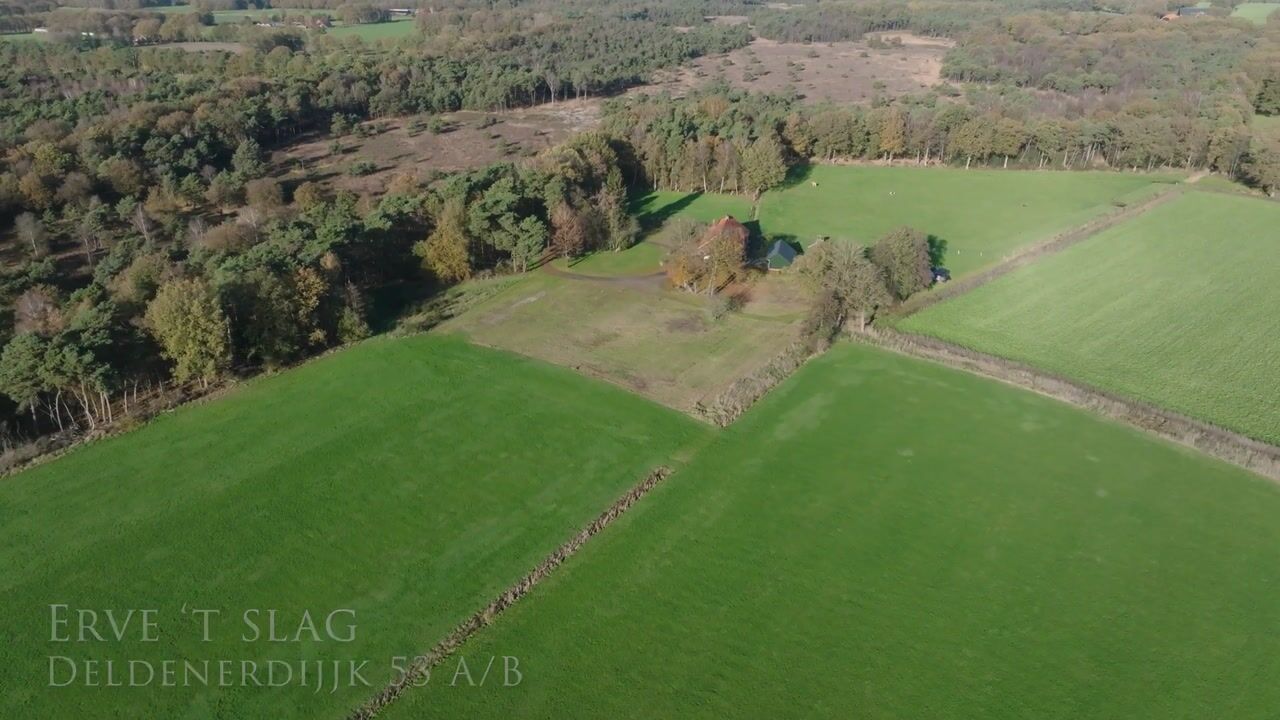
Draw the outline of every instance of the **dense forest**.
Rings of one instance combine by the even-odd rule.
[[[754,197],[785,180],[789,167],[811,161],[873,160],[1047,168],[1208,169],[1275,191],[1280,186],[1280,140],[1254,118],[1280,112],[1280,27],[1222,18],[1163,24],[1161,1],[1100,6],[1077,0],[821,4],[784,10],[737,1],[443,2],[418,13],[414,37],[381,45],[330,36],[321,29],[212,25],[207,13],[246,7],[233,2],[201,4],[198,12],[159,14],[138,3],[109,1],[81,10],[29,3],[2,7],[5,31],[28,30],[34,17],[65,30],[66,42],[0,43],[0,228],[5,228],[0,286],[4,438],[99,427],[162,381],[200,388],[227,374],[281,366],[370,333],[375,301],[391,287],[442,287],[478,274],[526,271],[548,257],[627,247],[638,233],[626,210],[628,192],[643,188],[732,192]],[[741,47],[752,38],[747,26],[709,22],[712,15],[746,15],[762,37],[816,44],[855,39],[882,29],[953,38],[937,87],[856,107],[811,103],[797,93],[755,94],[713,83],[679,97],[628,94],[605,102],[600,128],[526,160],[433,179],[399,175],[375,198],[331,192],[314,183],[283,184],[270,176],[267,153],[304,135],[340,134],[386,117],[467,109],[497,110],[621,93],[660,69]],[[392,3],[281,0],[271,5],[282,13],[325,11],[376,21]],[[243,52],[189,53],[145,44],[192,38],[237,40]]]

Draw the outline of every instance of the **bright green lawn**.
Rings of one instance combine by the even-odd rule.
[[[0,717],[237,718],[340,717],[389,681],[391,656],[425,649],[536,563],[677,449],[705,435],[704,427],[641,398],[564,370],[444,337],[372,341],[275,377],[255,381],[221,399],[165,415],[146,428],[81,450],[0,483]],[[48,689],[48,655],[107,659],[368,659],[365,675],[373,687],[340,688],[336,694],[296,686],[272,690],[236,688]],[[159,608],[159,643],[50,643],[50,603],[97,609]],[[280,609],[293,633],[303,609],[322,615],[339,608],[356,609],[357,640],[348,644],[241,643],[241,613],[249,608]],[[198,626],[178,611],[184,605],[224,611],[211,643],[200,643]]]
[[[673,217],[682,217],[705,223],[712,222],[728,215],[745,222],[752,216],[750,199],[737,195],[708,193],[684,193],[669,191],[654,191],[632,200],[630,208],[645,228],[654,228]]]
[[[335,26],[327,32],[334,37],[355,36],[367,41],[375,41],[387,39],[397,39],[412,35],[415,31],[416,26],[412,18],[404,18],[381,23]]]
[[[1196,190],[1213,191],[1237,194],[1258,196],[1262,193],[1239,182],[1231,180],[1220,175],[1208,175],[1196,182],[1194,186]]]
[[[947,242],[946,265],[956,277],[995,263],[1017,248],[1044,239],[1112,209],[1114,199],[1138,199],[1159,176],[1112,172],[1024,171],[862,167],[818,165],[806,177],[784,190],[765,193],[759,208],[761,230],[768,235],[789,235],[806,245],[822,235],[869,244],[895,228],[908,225]]]
[[[950,301],[932,307],[901,322],[905,330],[932,334],[976,349],[1021,360],[1106,388],[1168,407],[1274,443],[1280,443],[1280,281],[1280,205],[1261,200],[1208,193],[1191,193],[1136,219]]]
[[[560,269],[580,274],[599,276],[630,276],[650,274],[660,271],[660,262],[668,250],[650,242],[642,242],[621,252],[599,251],[571,263],[562,258],[553,261],[553,265]]]
[[[48,34],[40,33],[30,33],[0,34],[0,41],[41,41],[47,39]]]
[[[1280,488],[1255,476],[1033,394],[957,371],[859,346],[843,345],[807,365],[549,580],[460,651],[473,662],[495,653],[517,656],[525,679],[519,686],[447,687],[451,672],[402,697],[388,718],[900,718],[1016,720],[1272,718],[1280,702],[1280,600]]]
[[[1280,8],[1280,3],[1274,2],[1250,2],[1237,5],[1231,15],[1247,19],[1260,24],[1265,23],[1270,15]]]

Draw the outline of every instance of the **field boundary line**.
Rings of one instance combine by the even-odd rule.
[[[1167,188],[1136,204],[1128,205],[1094,218],[1082,224],[1057,233],[1049,238],[1022,248],[999,263],[977,273],[950,281],[931,292],[918,294],[908,299],[889,312],[893,318],[902,319],[926,308],[978,288],[1042,258],[1062,251],[1086,239],[1139,216],[1183,193],[1182,184],[1170,184]]]
[[[367,720],[374,717],[397,699],[410,687],[456,651],[468,640],[532,590],[535,586],[581,549],[585,543],[621,516],[674,471],[665,465],[655,468],[597,517],[554,551],[533,569],[440,640],[426,653],[417,657],[402,676],[389,684],[377,695],[347,715],[348,720]]]
[[[1159,437],[1194,449],[1262,476],[1274,482],[1280,482],[1280,448],[1227,429],[1140,401],[1130,399],[1011,360],[977,351],[934,338],[885,328],[873,329],[853,336],[864,342],[902,354],[935,362],[957,369],[996,380],[1076,406]]]

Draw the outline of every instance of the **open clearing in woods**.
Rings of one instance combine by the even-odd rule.
[[[939,82],[943,56],[951,45],[949,41],[890,32],[881,34],[886,38],[902,38],[902,46],[874,49],[863,42],[810,43],[782,43],[758,37],[746,47],[724,54],[701,57],[682,67],[656,72],[653,82],[630,90],[630,94],[667,91],[677,96],[705,83],[722,80],[733,86],[757,92],[778,92],[790,87],[812,102],[830,101],[835,103],[866,102],[877,96],[891,97],[920,92]]]
[[[1276,316],[1280,293],[1280,205],[1263,200],[1197,191],[1154,209],[1137,218],[968,293],[929,308],[900,322],[901,329],[933,335],[974,349],[1026,362],[1102,388],[1169,408],[1280,445],[1280,340]]]
[[[519,686],[452,687],[437,678],[426,688],[409,690],[386,714],[393,719],[448,717],[567,718],[735,717],[842,716],[898,718],[1270,718],[1280,703],[1280,686],[1266,681],[1280,671],[1280,605],[1274,598],[1280,575],[1280,488],[1242,471],[1054,401],[972,375],[857,345],[842,345],[800,370],[529,596],[460,650],[466,657],[518,656],[524,679]]]
[[[443,329],[460,331],[474,341],[550,361],[620,385],[673,408],[690,412],[699,401],[710,401],[743,376],[765,365],[796,338],[796,318],[807,308],[803,296],[754,287],[749,291],[760,298],[761,313],[750,300],[742,310],[713,320],[708,299],[664,288],[665,277],[632,277],[599,281],[558,277],[541,270],[444,325]],[[775,279],[764,280],[764,288],[773,286]]]
[[[392,178],[401,174],[425,180],[431,172],[461,170],[482,167],[504,160],[514,161],[525,155],[554,146],[574,133],[595,126],[599,109],[596,103],[571,101],[533,108],[502,112],[459,111],[438,116],[447,124],[445,132],[433,133],[427,127],[430,115],[412,116],[365,123],[379,132],[367,137],[350,134],[337,138],[342,150],[336,155],[331,151],[334,138],[325,133],[273,153],[272,160],[277,177],[292,184],[313,181],[334,190],[345,190],[365,195],[381,195]],[[361,162],[372,163],[372,172],[362,175],[351,175],[351,168]]]
[[[1260,3],[1244,3],[1236,6],[1232,13],[1233,16],[1247,19],[1260,24],[1266,23],[1268,19],[1276,10],[1280,9],[1280,3],[1270,2],[1262,2]]]
[[[1159,189],[1158,183],[1179,180],[1181,176],[1111,172],[1078,172],[816,165],[801,173],[784,189],[766,193],[759,202],[759,227],[770,236],[788,236],[807,246],[823,234],[837,240],[870,244],[895,228],[907,225],[946,242],[945,266],[957,277],[999,262],[1018,248],[1045,239],[1116,208],[1115,202],[1133,202]]]
[[[0,482],[0,654],[0,717],[179,717],[340,718],[391,679],[391,657],[422,651],[513,582],[654,468],[709,432],[705,426],[637,396],[541,363],[445,338],[422,336],[371,341],[276,376],[253,380],[224,397],[166,414],[144,428],[79,450]],[[116,661],[119,674],[127,660],[181,659],[214,661],[210,687],[83,687],[49,688],[48,655]],[[68,603],[73,608],[158,608],[160,642],[137,642],[137,617],[125,642],[50,644],[50,603]],[[293,683],[286,688],[242,687],[239,659],[297,661],[370,660],[364,674],[373,687],[339,687],[336,694]],[[241,613],[253,608],[278,610],[280,634],[293,634],[305,610],[322,617],[334,609],[352,608],[358,628],[353,642],[241,642]],[[222,611],[211,642],[203,644],[197,618],[179,611],[184,606]],[[216,661],[236,660],[236,687],[218,687]]]

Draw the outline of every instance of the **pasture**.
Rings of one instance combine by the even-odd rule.
[[[802,298],[761,291],[760,314],[752,301],[741,311],[714,318],[707,298],[665,288],[665,277],[639,276],[594,279],[560,277],[542,269],[441,326],[461,332],[475,342],[513,351],[569,367],[579,372],[607,380],[673,408],[691,412],[699,401],[709,401],[724,392],[735,380],[764,366],[796,338],[796,320],[807,308]]]
[[[661,263],[668,249],[652,242],[642,241],[622,251],[601,250],[571,261],[564,258],[557,258],[551,262],[553,267],[564,271],[588,276],[625,277],[649,275],[661,271]]]
[[[1268,19],[1276,10],[1280,9],[1280,3],[1274,2],[1248,2],[1235,6],[1232,16],[1246,19],[1261,24],[1265,23]]]
[[[767,192],[760,201],[759,220],[762,231],[771,236],[789,236],[806,245],[823,235],[839,240],[869,244],[895,228],[906,224],[946,242],[945,266],[957,277],[997,263],[1020,247],[1040,241],[1115,209],[1113,203],[1136,200],[1157,189],[1155,183],[1177,180],[1177,176],[1105,172],[1070,172],[816,165],[802,172],[783,190]]]
[[[858,345],[841,345],[801,369],[537,590],[460,650],[466,657],[517,656],[525,676],[519,686],[448,687],[449,675],[406,693],[387,713],[388,718],[467,717],[643,718],[677,717],[1061,718],[1267,718],[1280,703],[1280,687],[1262,680],[1280,671],[1280,606],[1272,597],[1280,576],[1280,488],[1252,475],[1045,398],[972,375]]]
[[[729,215],[745,222],[751,218],[751,204],[749,199],[741,195],[697,192],[689,193],[659,190],[650,192],[632,199],[629,209],[638,219],[642,227],[647,230],[657,229],[672,218],[685,218],[703,223],[709,223]]]
[[[373,340],[276,376],[251,381],[222,397],[166,414],[142,429],[79,449],[0,483],[0,683],[0,717],[340,717],[390,680],[392,658],[426,648],[534,565],[655,467],[707,434],[706,427],[636,396],[560,369],[446,337]],[[136,617],[124,642],[51,643],[51,603],[97,609],[157,608],[158,642],[140,642]],[[304,611],[322,619],[334,609],[354,610],[353,641],[242,642],[242,612],[256,608],[264,634],[267,608],[280,611],[280,635],[292,635]],[[67,687],[49,688],[50,655],[115,661],[118,680],[128,658],[155,662],[156,682],[147,687],[84,687],[84,671]],[[363,674],[370,686],[340,684],[335,693],[298,684],[299,660],[369,660]],[[243,687],[240,660],[293,662],[294,681],[282,688]],[[160,687],[160,663],[167,659],[214,662],[210,685]],[[182,607],[221,610],[206,643],[198,619]],[[234,687],[218,687],[217,661],[235,662]],[[55,679],[62,684],[71,672],[60,662]]]
[[[393,40],[411,36],[415,33],[416,25],[412,18],[402,18],[386,22],[378,23],[335,26],[327,31],[329,35],[336,37],[357,37],[363,40],[371,42],[386,40]]]
[[[1280,443],[1280,341],[1275,314],[1280,298],[1280,206],[1266,201],[1217,193],[1189,193],[1183,197],[970,292],[906,318],[899,324],[903,330],[933,335],[970,348],[1026,362],[1090,384],[1178,411],[1274,444]]]

